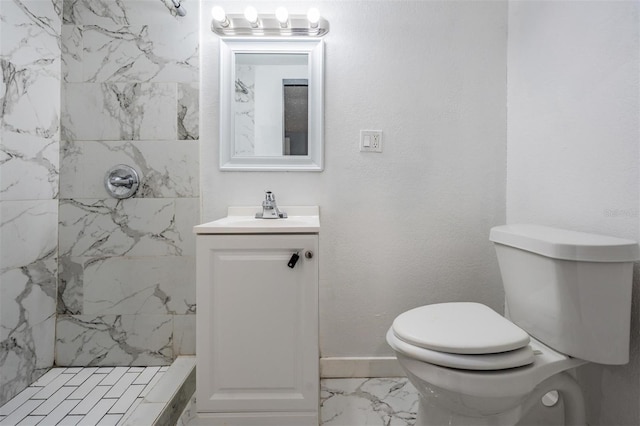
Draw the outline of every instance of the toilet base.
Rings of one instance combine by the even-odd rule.
[[[419,398],[418,411],[415,426],[514,426],[522,418],[527,396],[499,398],[476,397],[452,392],[417,379],[408,374],[410,380],[418,390]],[[420,389],[417,385],[423,385]]]
[[[440,426],[444,425],[455,426],[512,426],[516,425],[521,416],[519,407],[508,412],[489,416],[477,417],[466,416],[461,414],[442,409],[436,405],[430,404],[421,398],[416,419],[415,426]]]
[[[557,391],[564,406],[564,424],[568,426],[586,426],[584,399],[580,387],[572,376],[566,372],[562,372],[547,379],[541,383],[527,396],[518,403],[504,399],[500,400],[468,398],[462,398],[447,392],[446,396],[431,386],[427,394],[419,390],[420,395],[418,411],[415,426],[515,426],[533,407],[537,405],[544,395],[553,390]],[[498,407],[504,402],[511,406],[507,411]]]

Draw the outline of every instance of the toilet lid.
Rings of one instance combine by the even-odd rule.
[[[454,302],[428,305],[416,308],[403,313],[394,320],[392,327],[393,333],[401,340],[411,345],[430,350],[454,354],[493,354],[516,350],[527,346],[530,339],[528,334],[523,330],[485,305],[471,302]]]

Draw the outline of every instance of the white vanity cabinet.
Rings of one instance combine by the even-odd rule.
[[[318,425],[319,382],[318,317],[318,242],[319,220],[295,216],[290,210],[288,219],[253,219],[254,208],[251,215],[230,215],[225,219],[196,227],[197,247],[197,411],[202,424],[243,426],[248,425]],[[300,257],[292,268],[288,264],[295,253]]]

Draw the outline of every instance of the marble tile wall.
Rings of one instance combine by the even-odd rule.
[[[62,0],[14,0],[0,2],[0,63],[4,81],[0,89],[0,359],[0,406],[42,375],[53,365],[54,345],[57,261],[58,184],[59,170],[61,52],[60,48]]]
[[[180,354],[193,354],[195,350],[195,240],[191,229],[199,220],[198,147],[198,4],[194,1],[183,1],[188,16],[176,17],[170,2],[161,0],[64,0],[62,30],[62,98],[60,168],[58,315],[56,329],[56,364],[65,366],[108,365],[167,365]],[[135,168],[142,178],[139,190],[133,198],[122,200],[111,199],[104,190],[103,178],[108,169],[117,164],[126,164]]]
[[[234,146],[236,156],[250,156],[254,155],[255,149],[255,119],[254,115],[255,107],[255,70],[253,65],[236,65],[237,78],[235,91],[234,114],[235,132],[236,142]]]

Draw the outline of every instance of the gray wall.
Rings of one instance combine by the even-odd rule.
[[[640,181],[639,166],[640,140],[639,2],[509,2],[508,96],[507,223],[531,222],[640,240]],[[627,366],[609,367],[593,365],[579,369],[579,377],[585,391],[589,425],[640,425],[640,325],[638,298],[640,272],[636,266],[632,306],[631,359]]]

